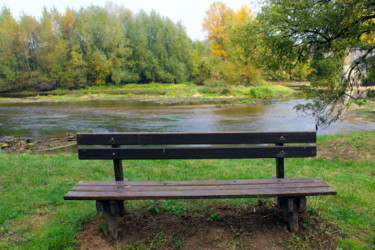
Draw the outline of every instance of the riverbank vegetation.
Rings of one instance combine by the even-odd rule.
[[[161,84],[157,83],[145,84],[129,84],[117,86],[95,86],[73,91],[61,90],[48,91],[43,93],[33,92],[20,92],[11,94],[13,97],[0,97],[0,103],[45,102],[81,101],[88,100],[127,100],[150,101],[161,103],[171,103],[175,104],[189,102],[193,102],[198,103],[202,102],[207,103],[216,103],[224,101],[234,104],[239,103],[254,103],[259,99],[284,97],[294,92],[294,90],[282,85],[272,85],[236,86],[235,85],[229,86],[219,81],[212,81],[206,85],[198,86],[192,83],[170,84]]]
[[[79,161],[76,154],[42,155],[23,153],[10,154],[0,153],[0,248],[5,249],[37,249],[85,248],[159,249],[181,247],[195,248],[203,246],[202,236],[213,246],[222,247],[241,247],[255,246],[260,243],[270,247],[311,248],[364,248],[369,249],[375,247],[375,202],[373,177],[375,173],[375,132],[363,132],[347,135],[325,136],[318,138],[318,157],[313,159],[287,159],[285,166],[289,177],[320,177],[338,191],[336,196],[308,197],[308,212],[302,216],[300,232],[293,234],[287,231],[286,226],[276,208],[274,199],[239,199],[217,200],[167,201],[130,201],[127,206],[129,213],[120,224],[127,231],[125,239],[116,243],[107,237],[104,218],[95,215],[95,203],[90,201],[63,201],[63,195],[80,180],[111,180],[113,175],[113,167],[110,162],[95,161],[93,162]],[[128,161],[124,163],[126,177],[132,180],[149,180],[225,179],[268,178],[274,175],[274,160],[256,160],[158,161]],[[204,229],[191,233],[191,227]],[[240,216],[244,221],[233,221]],[[172,232],[168,227],[175,227]],[[253,222],[256,226],[250,227]]]

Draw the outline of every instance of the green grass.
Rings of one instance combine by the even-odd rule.
[[[95,217],[95,204],[91,201],[64,201],[63,197],[78,181],[99,180],[113,180],[113,167],[110,161],[79,161],[76,154],[57,155],[13,154],[0,153],[0,249],[51,249],[74,248],[81,225]],[[315,158],[313,159],[286,159],[285,166],[286,175],[290,177],[320,177],[339,192],[336,196],[308,197],[308,208],[314,213],[319,213],[323,219],[338,226],[344,236],[338,240],[342,248],[375,248],[375,242],[375,164],[373,160],[348,160]],[[125,176],[132,180],[177,180],[269,178],[275,175],[275,160],[244,160],[196,160],[176,161],[172,160],[160,161],[124,161]],[[214,205],[218,200],[201,200],[173,201],[164,202],[136,201],[128,203],[128,209],[144,209],[166,211],[179,216],[188,209]],[[362,138],[370,138],[362,141],[363,147],[374,152],[375,148],[369,144],[375,136],[375,132],[368,132],[348,135],[328,136],[320,137],[318,141],[326,142],[344,139],[346,145]],[[256,199],[228,199],[220,202],[242,205],[250,205],[255,203]],[[214,214],[212,220],[217,219]]]
[[[129,84],[117,86],[100,86],[90,87],[83,89],[71,91],[60,89],[44,93],[44,95],[31,96],[22,98],[0,98],[0,102],[33,102],[37,101],[41,102],[64,101],[91,100],[120,100],[124,99],[146,100],[151,99],[156,97],[160,99],[181,98],[188,98],[193,100],[199,98],[217,98],[224,99],[237,98],[260,99],[275,97],[281,94],[293,93],[293,89],[279,85],[259,85],[246,87],[244,86],[222,85],[218,86],[214,85],[198,86],[192,83],[174,84],[168,84],[153,83],[149,84]]]

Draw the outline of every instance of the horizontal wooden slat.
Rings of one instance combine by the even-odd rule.
[[[77,186],[89,185],[104,186],[118,186],[116,185],[123,186],[131,185],[150,186],[175,186],[198,185],[202,186],[213,185],[246,185],[269,184],[275,184],[281,183],[279,184],[292,183],[301,183],[322,182],[322,178],[274,178],[272,179],[264,179],[226,180],[200,180],[178,181],[104,181],[82,182],[78,182]]]
[[[77,141],[78,145],[157,145],[172,145],[191,144],[195,145],[202,144],[233,144],[278,143],[316,143],[316,131],[299,131],[297,132],[215,132],[193,133],[185,133],[181,132],[171,133],[81,133],[77,134]]]
[[[237,158],[235,159],[244,158],[280,158],[303,157],[309,157],[316,156],[316,146],[256,146],[252,147],[176,147],[154,148],[81,148],[78,150],[79,154],[79,159],[144,159],[194,159],[228,159]]]
[[[94,182],[80,183],[65,195],[64,199],[69,200],[126,200],[149,199],[194,199],[223,198],[260,197],[283,196],[292,197],[297,196],[320,195],[325,195],[336,194],[336,191],[328,186],[325,182],[318,178],[295,178],[291,179],[248,180],[228,180],[227,184],[221,185],[221,181],[210,181],[211,185],[205,181],[178,181],[166,182],[174,185],[160,185],[162,182],[127,182]]]
[[[66,200],[128,200],[163,199],[200,199],[223,198],[243,198],[266,197],[270,197],[283,196],[288,197],[322,195],[332,195],[337,193],[332,188],[328,187],[314,187],[310,188],[283,188],[267,189],[259,190],[261,189],[239,190],[199,190],[177,191],[150,191],[144,192],[140,191],[136,192],[111,192],[107,191],[105,192],[69,191],[65,197]]]
[[[174,191],[181,190],[179,191],[196,190],[245,190],[250,188],[265,189],[285,188],[304,187],[323,187],[328,186],[323,182],[311,182],[309,183],[296,183],[274,184],[269,184],[247,185],[193,185],[189,185],[185,186],[181,185],[175,186],[170,185],[166,186],[134,185],[119,186],[121,185],[111,186],[83,185],[78,185],[73,188],[72,191],[116,191],[121,192],[125,190],[128,192],[141,191]]]

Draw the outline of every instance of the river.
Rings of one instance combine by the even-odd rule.
[[[253,105],[231,105],[227,104],[207,105],[165,105],[148,102],[110,101],[88,101],[35,103],[0,104],[0,138],[8,137],[31,138],[35,140],[42,140],[46,138],[62,138],[66,133],[89,132],[134,132],[139,131],[160,132],[167,131],[171,132],[218,131],[294,131],[315,130],[315,124],[314,119],[298,114],[293,108],[296,104],[305,102],[305,99],[293,98]],[[375,130],[375,122],[370,119],[364,119],[366,111],[352,111],[342,121],[332,124],[328,129],[319,129],[318,134],[328,134],[347,133],[357,131]]]

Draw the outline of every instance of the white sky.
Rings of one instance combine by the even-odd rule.
[[[202,24],[205,13],[214,0],[113,0],[112,2],[129,9],[134,13],[136,13],[142,9],[149,13],[153,9],[162,16],[169,17],[173,22],[181,21],[186,28],[187,33],[190,38],[194,40],[204,40],[206,35],[202,30]],[[9,8],[13,16],[18,19],[23,13],[33,16],[38,19],[41,17],[43,7],[50,9],[55,6],[60,13],[65,13],[66,6],[72,8],[70,9],[78,10],[82,7],[86,8],[92,4],[104,7],[107,1],[93,0],[11,0],[0,0],[0,6]],[[255,11],[259,11],[255,0],[222,0],[226,5],[234,10],[240,9],[241,5],[245,4],[251,7]]]

